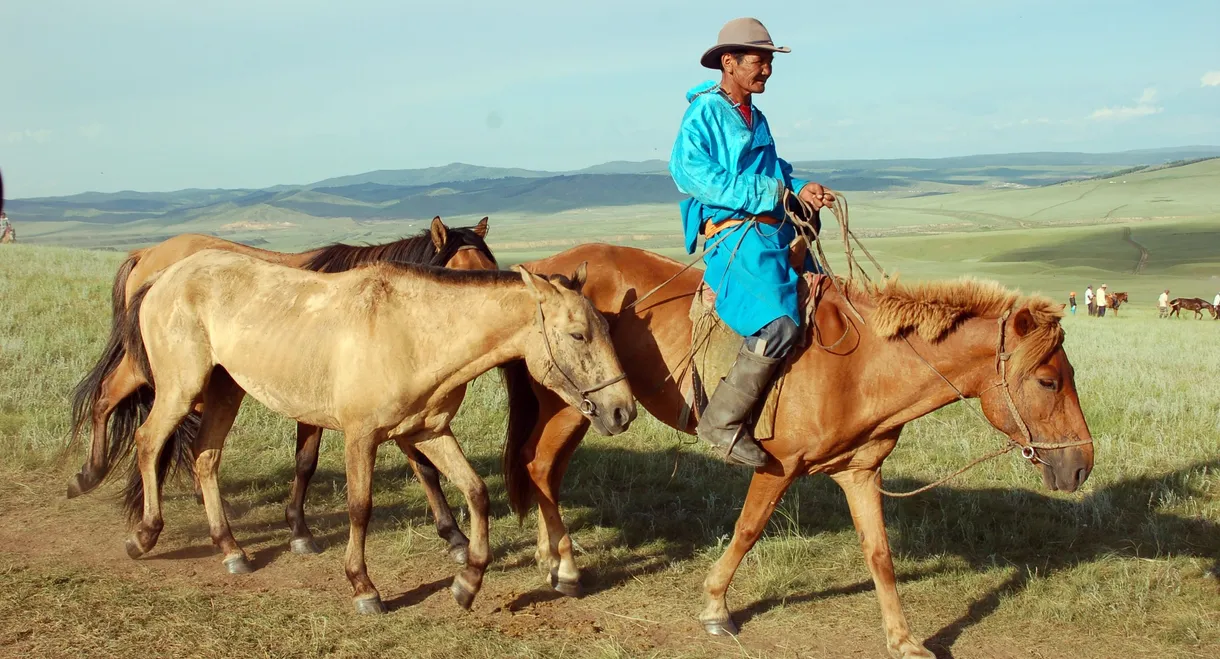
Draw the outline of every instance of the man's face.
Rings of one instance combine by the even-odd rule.
[[[773,53],[766,51],[756,51],[746,53],[739,62],[736,56],[729,54],[722,55],[722,67],[725,75],[732,79],[739,87],[752,94],[760,94],[764,92],[766,83],[772,72]]]

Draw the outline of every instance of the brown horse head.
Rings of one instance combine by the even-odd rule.
[[[553,391],[570,405],[580,410],[600,433],[608,436],[624,432],[636,416],[636,405],[612,342],[607,321],[581,292],[586,278],[586,264],[582,263],[569,278],[552,280],[514,266],[537,302],[541,333],[524,348],[526,366],[534,379]]]
[[[1001,322],[998,331],[996,384],[980,395],[983,411],[990,422],[1024,448],[1024,453],[1040,471],[1047,489],[1073,492],[1087,479],[1093,467],[1094,455],[1091,434],[1081,409],[1074,381],[1074,370],[1063,349],[1062,306],[1041,298],[1026,298],[1008,318]],[[1037,446],[1078,443],[1088,442],[1082,445],[1049,448]],[[1026,427],[1035,447],[1027,447]]]

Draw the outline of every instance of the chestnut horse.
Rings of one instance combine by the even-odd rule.
[[[174,457],[194,457],[211,533],[231,573],[249,572],[251,564],[231,533],[220,498],[217,475],[223,443],[247,393],[278,413],[303,423],[344,432],[350,531],[345,566],[358,612],[385,612],[378,592],[367,575],[363,542],[371,512],[371,481],[378,444],[392,440],[425,453],[464,494],[471,514],[472,538],[465,567],[450,588],[457,602],[468,609],[480,588],[490,556],[487,489],[464,456],[449,427],[469,381],[495,366],[518,361],[549,391],[577,408],[605,435],[621,433],[635,417],[635,403],[610,339],[606,321],[580,292],[586,265],[576,267],[571,290],[525,271],[468,272],[383,263],[332,274],[309,272],[226,251],[205,249],[170,266],[132,298],[120,328],[127,353],[156,394],[150,413],[133,436],[138,474],[129,484],[129,514],[138,520],[126,545],[133,559],[153,549],[163,527],[160,504],[162,480]],[[204,403],[198,438],[193,448],[170,442],[175,429],[199,401]],[[130,446],[109,455],[129,455]]]
[[[118,270],[112,289],[112,335],[98,363],[79,383],[74,393],[71,429],[71,447],[87,420],[91,421],[92,437],[88,459],[68,485],[69,499],[92,490],[107,478],[107,453],[124,444],[122,438],[111,446],[107,433],[121,437],[131,435],[151,404],[147,395],[130,396],[148,384],[125,352],[118,330],[132,295],[165,268],[203,249],[219,249],[254,257],[265,261],[318,272],[342,272],[367,263],[388,262],[442,266],[463,270],[493,270],[499,267],[484,240],[489,230],[486,216],[474,227],[448,227],[436,216],[427,231],[389,243],[369,246],[334,245],[299,253],[282,253],[254,248],[207,235],[182,234],[151,247],[133,251]],[[450,544],[452,557],[464,563],[467,538],[459,529],[445,500],[434,465],[411,449],[406,457],[421,480],[433,486],[425,488],[429,495],[441,498],[431,506],[437,512],[436,525],[438,534]],[[309,480],[316,465],[316,457],[298,465],[285,515],[293,536],[290,545],[295,553],[316,553],[320,550],[305,520],[304,505]],[[305,456],[315,455],[323,434],[320,427],[298,423],[297,452]],[[175,431],[187,439],[196,431],[198,416],[196,412]]]
[[[1195,319],[1203,319],[1203,310],[1206,310],[1214,316],[1216,315],[1212,305],[1204,299],[1198,298],[1176,298],[1170,301],[1170,307],[1169,316],[1176,316],[1180,319],[1180,311],[1184,309],[1195,312]]]
[[[1111,294],[1107,294],[1107,302],[1110,309],[1114,316],[1118,316],[1118,310],[1122,304],[1128,302],[1128,292],[1118,292]]]
[[[760,443],[773,459],[755,472],[730,544],[704,582],[706,605],[699,618],[710,634],[737,633],[724,596],[740,562],[759,537],[785,490],[800,474],[829,474],[845,493],[878,594],[888,647],[900,657],[933,657],[911,633],[898,596],[882,511],[879,468],[893,449],[905,424],[963,397],[980,398],[984,415],[1036,466],[1047,489],[1073,492],[1086,480],[1093,466],[1092,437],[1079,405],[1072,368],[1063,349],[1062,306],[1041,297],[1022,297],[991,282],[960,281],[908,286],[891,283],[878,291],[848,286],[846,295],[865,322],[854,320],[847,301],[828,285],[819,286],[811,346],[794,355],[780,399],[774,438]],[[624,247],[586,244],[523,266],[534,273],[562,272],[587,260],[593,274],[582,289],[609,320],[616,349],[640,404],[663,423],[693,435],[696,419],[682,421],[687,379],[676,383],[670,373],[680,372],[691,343],[690,303],[703,273],[656,254]],[[579,412],[536,384],[529,389],[537,398],[535,405],[512,404],[505,460],[507,490],[514,509],[523,516],[532,497],[540,509],[538,557],[559,592],[578,592],[579,573],[558,507],[560,483],[570,458],[589,425]]]

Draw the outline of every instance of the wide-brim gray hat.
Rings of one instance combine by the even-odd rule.
[[[775,46],[768,31],[756,18],[738,18],[726,23],[719,33],[717,44],[704,53],[700,61],[703,67],[720,70],[720,58],[723,53],[737,50],[748,49],[784,53],[791,53],[790,48]]]

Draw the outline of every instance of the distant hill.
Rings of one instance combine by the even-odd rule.
[[[569,173],[487,167],[458,163],[422,169],[384,170],[328,179],[305,185],[282,185],[264,189],[205,190],[191,189],[167,192],[84,193],[70,196],[11,200],[7,210],[16,222],[75,222],[110,225],[144,222],[154,226],[171,226],[223,215],[229,221],[240,221],[245,208],[273,214],[284,211],[319,218],[410,220],[451,215],[509,213],[554,213],[575,209],[678,202],[682,197],[668,175],[665,160],[637,162],[610,162]],[[1220,147],[1199,146],[1105,154],[1067,153],[1014,153],[927,159],[801,161],[793,164],[797,174],[843,191],[882,191],[901,196],[914,197],[971,189],[1038,187],[1066,181],[1091,179],[1132,168],[1220,155]]]

